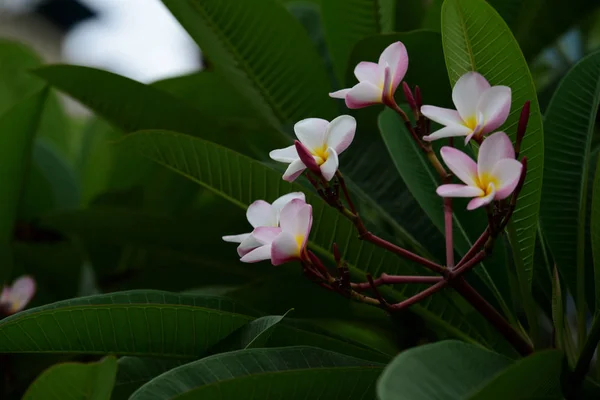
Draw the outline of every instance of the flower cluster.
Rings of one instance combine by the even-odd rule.
[[[36,285],[34,279],[29,276],[21,276],[13,282],[12,286],[4,286],[0,296],[0,315],[11,315],[24,309],[34,296],[36,289]]]
[[[416,101],[407,84],[403,84],[404,93],[417,119],[427,118],[444,126],[431,134],[423,131],[413,135],[423,149],[432,152],[429,142],[437,139],[463,136],[467,145],[472,138],[480,144],[477,161],[451,146],[444,146],[439,153],[450,171],[465,184],[446,183],[438,187],[437,192],[441,197],[463,197],[472,198],[467,207],[471,210],[505,199],[513,193],[521,178],[523,166],[515,157],[515,151],[509,137],[503,132],[492,133],[507,120],[511,105],[511,88],[504,86],[491,86],[483,76],[476,72],[469,72],[462,76],[453,88],[452,97],[456,110],[421,104],[420,92],[417,87]],[[356,121],[352,116],[342,115],[331,121],[317,118],[307,118],[295,124],[294,129],[297,139],[294,144],[286,148],[271,151],[269,155],[273,160],[289,164],[282,179],[292,182],[308,169],[307,176],[323,198],[331,205],[343,211],[337,191],[341,179],[338,156],[352,144],[356,130]],[[248,209],[247,218],[254,229],[251,233],[222,237],[226,241],[239,243],[238,252],[243,262],[270,260],[275,266],[291,260],[310,261],[310,256],[306,251],[306,244],[312,223],[312,207],[306,203],[304,194],[297,192],[281,197],[270,204],[262,200],[255,201]],[[330,93],[331,98],[344,99],[347,107],[353,109],[379,104],[383,104],[395,110],[410,124],[406,115],[396,104],[394,96],[408,69],[408,53],[403,43],[397,42],[387,47],[382,53],[377,63],[360,62],[353,71],[359,83],[353,87]],[[346,192],[346,200],[351,206],[347,214],[356,222],[359,218]],[[329,183],[337,175],[333,190]],[[333,191],[333,200],[326,196]]]

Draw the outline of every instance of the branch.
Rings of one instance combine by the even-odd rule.
[[[400,284],[430,284],[437,283],[443,280],[443,277],[433,276],[392,276],[384,273],[378,278],[372,281],[375,286],[387,285]],[[352,289],[359,291],[367,290],[371,288],[371,284],[366,282],[363,283],[351,284]]]

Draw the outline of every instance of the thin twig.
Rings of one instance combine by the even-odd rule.
[[[411,297],[399,303],[391,305],[388,307],[390,310],[397,311],[405,309],[410,306],[434,294],[442,289],[448,285],[448,281],[442,280],[434,285]]]
[[[443,277],[439,276],[394,276],[383,273],[380,277],[372,281],[377,286],[385,285],[402,284],[432,284],[437,283],[444,279]],[[362,282],[364,283],[351,284],[352,290],[360,291],[367,290],[371,288],[370,282]]]

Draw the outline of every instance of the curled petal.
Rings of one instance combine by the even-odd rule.
[[[300,141],[296,140],[295,145],[297,151],[300,159],[305,166],[311,171],[315,173],[320,174],[320,170],[314,155],[303,145]]]
[[[247,263],[253,263],[265,260],[269,260],[271,257],[271,245],[264,245],[253,250],[242,257],[241,257],[240,261]]]
[[[445,146],[439,151],[444,161],[451,171],[462,181],[469,186],[478,186],[477,165],[468,155],[452,147]]]
[[[514,159],[504,159],[497,162],[490,175],[496,179],[497,183],[495,199],[500,200],[507,198],[515,189],[521,176],[522,170],[522,164],[518,161]]]
[[[456,125],[463,126],[464,123],[458,112],[455,110],[449,109],[433,106],[421,106],[421,112],[424,116],[433,121],[445,126],[449,126]]]
[[[329,121],[318,118],[308,118],[297,122],[294,126],[294,130],[296,135],[302,144],[306,146],[311,151],[321,148],[324,145],[326,132],[329,125]]]
[[[340,155],[351,143],[355,135],[356,129],[356,121],[354,117],[347,115],[343,115],[332,120],[329,126],[326,139],[326,146],[334,149]]]
[[[285,205],[291,201],[295,199],[300,199],[305,202],[305,194],[302,192],[292,192],[282,196],[277,199],[272,203],[272,207],[275,208],[278,214]]]
[[[359,82],[365,81],[370,82],[376,85],[379,83],[379,68],[378,64],[370,62],[360,62],[355,68],[354,73]]]
[[[22,276],[17,279],[10,288],[4,288],[9,290],[8,291],[7,295],[0,296],[7,301],[2,303],[7,310],[9,314],[13,314],[24,309],[34,296],[36,289],[36,284],[34,279],[29,276]]]
[[[350,91],[352,89],[348,88],[347,89],[343,89],[335,92],[329,93],[329,96],[333,98],[344,99],[345,99],[347,95]]]
[[[301,249],[294,235],[288,232],[283,232],[272,242],[270,256],[273,265],[277,266],[299,258]]]
[[[480,74],[476,72],[468,72],[460,77],[453,89],[452,95],[453,101],[462,119],[467,120],[476,116],[477,108],[480,98],[485,91],[490,88],[490,85],[486,79]]]
[[[442,197],[476,197],[480,196],[484,194],[483,190],[478,187],[456,184],[446,184],[438,187],[436,191],[437,194]]]
[[[253,231],[251,236],[258,242],[263,245],[271,244],[274,239],[281,233],[281,228],[277,227],[258,227]]]
[[[441,138],[454,137],[460,137],[468,135],[473,132],[467,127],[462,125],[450,125],[432,133],[432,134],[423,137],[423,140],[427,141],[431,141],[436,140]]]
[[[237,248],[238,255],[241,257],[245,256],[247,254],[257,248],[262,246],[263,244],[254,237],[251,233],[248,237],[243,240]],[[278,229],[276,228],[270,228],[273,229]]]
[[[469,210],[473,210],[480,207],[490,204],[494,199],[496,192],[495,188],[493,184],[490,184],[491,189],[489,194],[486,195],[486,196],[474,198],[468,203],[467,208]]]
[[[298,159],[299,157],[296,149],[294,145],[282,149],[278,149],[274,150],[269,153],[269,157],[274,160],[279,162],[290,163]]]
[[[497,163],[503,159],[515,159],[515,152],[511,141],[507,134],[503,132],[497,132],[487,137],[484,141],[483,141],[479,150],[477,164],[478,175],[481,176],[485,174],[491,174]]]
[[[383,102],[388,98],[393,98],[393,92],[391,84],[392,84],[392,79],[390,66],[386,63],[384,69],[384,77],[382,95],[382,102]]]
[[[329,181],[333,178],[339,166],[339,161],[338,156],[335,150],[331,147],[327,149],[327,160],[320,167],[321,173],[326,180]]]
[[[289,182],[293,182],[296,178],[302,174],[302,173],[306,168],[306,167],[299,158],[289,165],[285,172],[283,176],[283,179]]]
[[[409,60],[407,50],[403,43],[398,41],[388,46],[382,53],[379,59],[379,65],[389,65],[390,69],[390,88],[391,93],[394,93],[406,74]]]
[[[222,239],[227,242],[236,243],[242,243],[244,240],[245,239],[250,236],[250,233],[244,233],[246,234],[233,235],[223,236]]]
[[[351,109],[356,109],[366,107],[374,104],[378,104],[382,102],[382,89],[369,82],[361,82],[354,86],[347,94],[345,98],[347,107]]]
[[[276,213],[272,208],[270,204],[263,200],[257,200],[250,205],[247,210],[246,214],[247,218],[250,223],[254,228],[262,226],[277,226],[278,222]]]
[[[483,134],[487,134],[494,131],[506,121],[510,112],[511,102],[511,89],[506,86],[495,86],[488,89],[482,94],[477,107],[478,112],[483,115],[484,125],[482,131]]]

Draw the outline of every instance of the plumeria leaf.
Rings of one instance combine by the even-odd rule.
[[[303,28],[278,0],[261,0],[250,2],[234,0],[162,0],[165,5],[196,42],[214,67],[227,81],[275,127],[312,116],[331,117],[335,114],[335,105],[327,97],[329,82],[323,63]],[[272,32],[279,32],[275,37]]]
[[[295,347],[264,349],[249,349],[215,355],[181,366],[163,374],[141,387],[131,396],[131,400],[186,398],[218,399],[223,398],[245,398],[249,392],[256,398],[264,398],[275,396],[287,399],[321,398],[332,399],[375,399],[374,387],[377,377],[382,371],[383,365],[350,357],[316,348],[299,346]]]
[[[590,228],[593,253],[594,268],[595,286],[596,293],[600,293],[600,158],[597,164],[594,181],[593,188],[592,208],[591,215],[591,224]],[[598,294],[596,294],[596,309],[597,315],[600,308],[600,302]]]
[[[56,364],[42,373],[31,385],[23,397],[23,400],[34,400],[38,399],[59,400],[68,398],[74,400],[110,400],[117,370],[117,359],[113,356],[109,356],[95,363],[84,364],[82,363],[68,363]]]
[[[596,117],[600,103],[600,52],[595,52],[582,60],[565,76],[556,91],[547,109],[544,124],[545,136],[544,141],[545,158],[543,188],[543,196],[541,206],[541,221],[548,244],[560,274],[564,277],[566,285],[575,298],[586,298],[588,305],[591,309],[600,307],[600,297],[596,296],[595,303],[593,290],[586,284],[585,256],[586,222],[589,218],[588,189],[592,185],[590,172],[596,166],[592,164],[592,143],[595,130]]]
[[[531,111],[528,128],[523,143],[520,157],[526,156],[528,160],[527,179],[520,195],[512,220],[515,234],[510,237],[519,278],[523,287],[530,287],[533,273],[533,260],[541,194],[542,178],[544,161],[542,121],[535,88],[526,62],[509,28],[495,10],[483,0],[446,0],[442,9],[442,35],[445,58],[450,80],[453,85],[465,73],[475,71],[484,76],[492,86],[502,85],[510,87],[512,91],[512,101],[511,112],[506,122],[502,127],[514,142],[521,109],[526,101],[531,101]]]
[[[123,146],[129,146],[161,164],[195,181],[244,209],[256,199],[264,199],[269,202],[286,193],[303,190],[300,186],[283,181],[280,174],[249,158],[201,139],[164,131],[144,131],[129,136],[123,140]],[[343,252],[342,256],[350,265],[357,279],[364,279],[364,273],[369,272],[375,276],[385,272],[392,274],[419,272],[424,273],[423,269],[410,264],[385,251],[375,248],[369,244],[359,240],[351,223],[340,216],[337,211],[329,207],[319,198],[312,194],[307,194],[307,202],[313,206],[314,219],[309,246],[320,254],[331,256],[329,252],[334,242],[339,244]],[[440,323],[443,327],[467,340],[485,340],[473,330],[464,316],[452,308],[447,299],[440,297],[433,297],[428,302],[415,305],[412,310],[432,322]],[[385,287],[383,292],[395,300],[400,300],[420,289],[406,284],[391,290]],[[496,343],[497,335],[492,341],[489,345]],[[457,326],[462,326],[460,333],[456,330]]]

